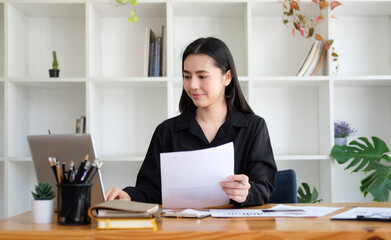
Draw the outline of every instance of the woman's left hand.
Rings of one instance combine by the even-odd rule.
[[[246,199],[248,195],[249,190],[251,186],[249,183],[249,177],[243,174],[237,174],[228,176],[228,181],[219,182],[222,187],[222,189],[226,194],[229,198],[239,203],[245,202]]]

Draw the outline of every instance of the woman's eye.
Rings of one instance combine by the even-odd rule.
[[[190,76],[186,75],[185,76],[184,74],[183,79],[190,79]]]
[[[200,79],[204,79],[208,76],[199,76]]]

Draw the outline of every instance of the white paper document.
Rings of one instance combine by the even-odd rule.
[[[387,221],[391,221],[391,208],[368,207],[367,207],[357,207],[346,211],[339,214],[334,215],[331,219],[336,220],[368,220]]]
[[[214,217],[321,217],[342,208],[328,207],[323,207],[301,206],[278,205],[268,209],[210,209],[211,216]]]
[[[209,210],[202,210],[188,209],[184,209],[186,210],[179,211],[175,211],[169,210],[171,211],[165,211],[165,217],[175,217],[192,218],[202,218],[207,217],[211,215]]]
[[[229,200],[219,184],[222,181],[227,181],[227,177],[234,174],[234,152],[233,143],[231,142],[217,147],[200,150],[166,153],[160,153],[161,168],[162,200],[163,208],[201,208],[228,204]]]

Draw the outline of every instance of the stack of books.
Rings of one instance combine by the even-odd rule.
[[[166,39],[165,26],[162,25],[161,36],[156,36],[154,32],[151,28],[145,28],[145,37],[144,58],[144,76],[153,77],[166,76]]]
[[[75,133],[86,133],[86,117],[84,116],[79,116],[81,117],[76,119]]]
[[[107,201],[94,206],[89,209],[89,216],[93,219],[97,219],[97,229],[150,229],[156,231],[157,229],[156,220],[160,218],[161,209],[160,209],[158,204],[143,203],[134,201],[113,200],[111,201]]]
[[[326,50],[324,46],[323,41],[316,40],[313,44],[308,54],[302,64],[302,65],[297,74],[297,76],[301,77],[304,76],[314,76],[320,68],[322,65],[324,57]]]

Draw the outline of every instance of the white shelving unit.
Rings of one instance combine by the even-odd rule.
[[[92,134],[98,158],[106,162],[102,170],[105,187],[133,185],[155,128],[162,121],[178,114],[178,103],[182,89],[181,74],[181,56],[185,46],[198,37],[215,36],[226,42],[232,52],[245,96],[256,113],[266,119],[279,169],[292,168],[296,170],[298,183],[306,182],[318,189],[324,202],[349,202],[372,201],[371,197],[364,198],[358,189],[363,175],[351,174],[333,162],[329,156],[333,141],[333,120],[340,119],[349,122],[357,131],[356,136],[378,136],[391,145],[391,0],[339,0],[343,4],[332,11],[337,20],[328,16],[322,24],[321,31],[324,37],[334,39],[334,45],[339,56],[340,68],[337,73],[329,56],[315,77],[299,77],[295,76],[314,39],[292,38],[290,29],[282,24],[282,4],[277,0],[205,0],[200,1],[168,0],[140,0],[136,10],[140,20],[136,23],[128,23],[129,6],[119,7],[111,0],[0,0],[0,219],[30,210],[31,191],[37,182],[26,139],[28,134],[46,134],[49,128],[52,133],[73,133],[75,120],[81,115],[87,116],[87,131]],[[159,36],[163,24],[166,28],[167,74],[162,77],[143,77],[144,60],[145,28],[149,27]],[[61,78],[48,78],[48,70],[51,66],[53,49],[57,51]],[[316,6],[309,0],[301,0],[301,7],[307,14],[316,15]]]

